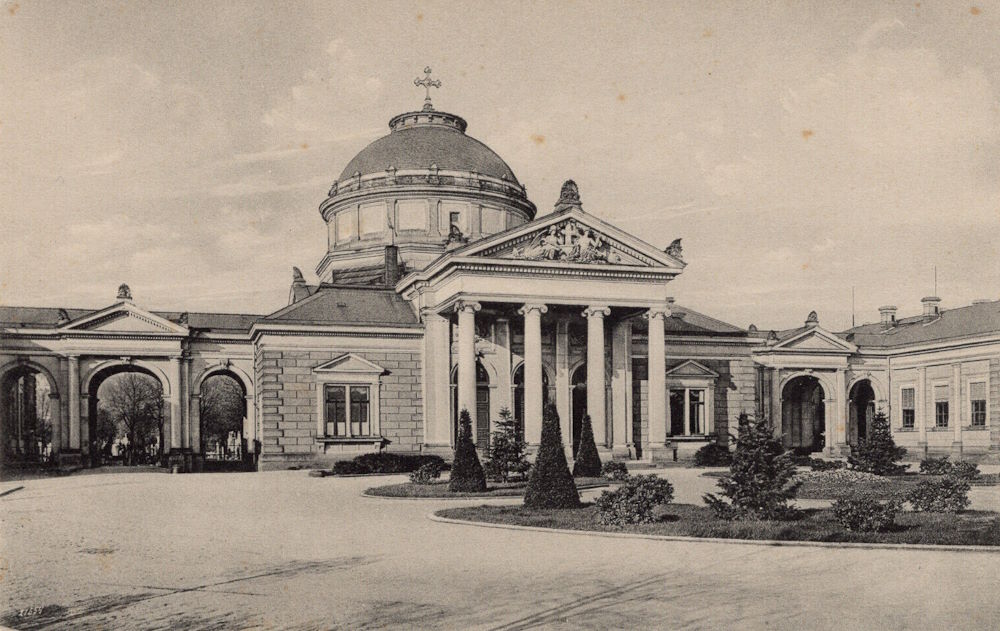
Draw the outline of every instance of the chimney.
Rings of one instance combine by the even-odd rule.
[[[896,317],[897,307],[893,305],[887,305],[877,308],[880,314],[881,324],[885,326],[894,326],[896,322]]]
[[[928,297],[924,297],[921,301],[923,305],[923,316],[926,318],[932,318],[940,315],[940,308],[941,298],[934,296],[930,296]]]
[[[398,247],[394,245],[386,245],[385,249],[384,284],[388,286],[394,286],[400,279],[401,273],[398,255]]]

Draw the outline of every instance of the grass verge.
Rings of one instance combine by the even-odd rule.
[[[554,510],[528,510],[521,506],[486,506],[454,508],[435,512],[438,516],[461,520],[560,529],[605,532],[623,532],[656,535],[759,540],[954,545],[1000,546],[1000,513],[971,510],[960,514],[900,513],[892,531],[881,533],[856,533],[845,530],[837,521],[830,509],[814,509],[801,511],[798,519],[787,521],[755,521],[733,522],[718,519],[708,508],[685,504],[672,504],[659,509],[658,519],[655,523],[623,527],[605,526],[598,522],[596,507],[590,504],[578,509]]]
[[[425,484],[403,483],[380,486],[367,489],[365,494],[383,497],[412,498],[497,497],[515,497],[523,495],[527,482],[490,482],[486,493],[449,492],[448,487],[448,480]],[[575,478],[578,490],[607,486],[609,482],[602,478],[582,478]]]

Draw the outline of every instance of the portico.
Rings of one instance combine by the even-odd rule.
[[[514,366],[523,369],[523,398],[515,402],[512,388],[490,388],[490,424],[501,408],[508,408],[522,421],[525,438],[532,448],[540,441],[543,405],[551,396],[559,412],[565,447],[574,445],[574,425],[579,425],[579,411],[574,404],[572,374],[584,368],[585,412],[590,417],[599,450],[627,455],[635,453],[631,428],[631,322],[636,318],[648,318],[650,332],[648,417],[651,429],[641,451],[650,456],[666,442],[667,413],[665,384],[664,319],[670,312],[666,285],[685,267],[683,262],[583,212],[573,183],[568,183],[555,213],[445,254],[422,270],[402,278],[396,290],[418,307],[425,325],[424,355],[427,368],[424,404],[427,433],[426,450],[451,450],[457,411],[468,410],[473,417],[485,407],[477,397],[477,362],[489,366],[486,373],[510,375]],[[447,375],[457,365],[457,396],[447,397]]]

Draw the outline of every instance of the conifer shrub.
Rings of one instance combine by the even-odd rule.
[[[705,494],[704,501],[720,518],[732,520],[760,519],[765,520],[785,519],[794,516],[794,510],[787,503],[794,497],[799,484],[791,481],[796,472],[792,455],[786,452],[780,439],[774,436],[772,426],[766,418],[751,418],[744,412],[738,419],[739,431],[728,476],[721,478],[717,483],[727,501],[713,494]]]
[[[531,466],[526,457],[527,444],[523,437],[516,421],[508,408],[504,407],[500,411],[500,417],[496,424],[497,429],[492,433],[487,453],[488,459],[484,466],[487,475],[490,479],[508,482],[512,477],[524,475]]]
[[[428,462],[409,474],[410,481],[415,484],[428,484],[435,480],[439,479],[441,474],[441,466],[433,462]]]
[[[885,532],[891,528],[897,515],[901,509],[901,500],[895,497],[884,500],[869,492],[858,492],[834,502],[832,506],[834,515],[845,529],[855,532]]]
[[[534,465],[531,470],[524,498],[524,506],[528,508],[543,509],[551,509],[576,508],[580,506],[579,495],[567,463],[561,437],[558,414],[554,404],[550,403],[544,407],[541,441]]]
[[[703,446],[695,452],[694,459],[695,466],[700,467],[727,466],[731,465],[732,456],[727,446],[725,445],[713,442]]]
[[[602,464],[596,446],[590,415],[585,415],[582,420],[580,440],[573,470],[573,477],[600,477]]]
[[[673,500],[673,486],[665,479],[651,474],[630,477],[617,489],[610,491],[604,491],[596,501],[599,521],[603,524],[620,526],[624,525],[650,523],[654,521],[653,509],[658,506],[667,504]]]
[[[471,420],[467,410],[463,409],[460,414],[459,423],[459,434],[455,449],[449,484],[449,491],[456,492],[485,492],[487,487],[485,474],[471,437]]]
[[[968,495],[971,486],[967,481],[951,476],[947,476],[937,481],[927,480],[920,482],[906,497],[914,511],[921,512],[959,512],[967,508],[970,502]]]
[[[884,412],[878,411],[869,426],[866,438],[859,440],[855,453],[848,457],[849,464],[856,470],[881,475],[898,475],[906,471],[906,466],[897,463],[906,453],[906,449],[896,445],[892,437],[888,420]]]
[[[611,460],[603,464],[601,470],[601,476],[606,479],[613,481],[621,481],[629,478],[630,474],[625,463],[624,462]]]
[[[970,482],[980,478],[980,472],[977,464],[965,461],[960,461],[953,464],[950,474],[953,477]]]

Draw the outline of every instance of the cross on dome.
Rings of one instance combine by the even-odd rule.
[[[425,88],[426,92],[423,109],[425,111],[433,111],[434,109],[431,101],[430,92],[430,87],[440,88],[442,84],[440,80],[431,79],[431,69],[429,66],[424,68],[425,77],[422,79],[418,77],[414,79],[414,85]]]

